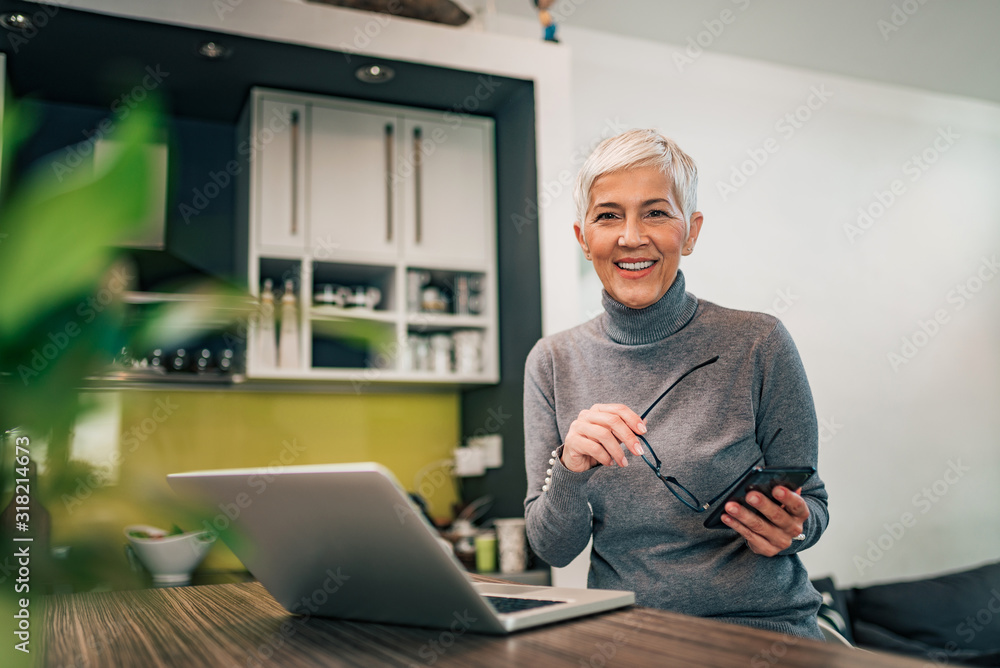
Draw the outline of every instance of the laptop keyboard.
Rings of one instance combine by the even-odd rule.
[[[499,613],[512,613],[527,610],[563,603],[566,601],[563,601],[503,597],[493,596],[484,596]]]

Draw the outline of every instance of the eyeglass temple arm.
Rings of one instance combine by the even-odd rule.
[[[698,369],[718,361],[719,357],[718,355],[710,359],[695,366],[683,374],[662,393],[641,415],[639,419],[644,419],[649,413],[663,397],[687,376]],[[653,449],[648,442],[642,435],[638,435],[655,461],[655,465],[646,458],[645,454],[641,455],[643,459],[655,472],[657,476],[662,478],[660,471],[661,467],[661,462]]]
[[[663,397],[686,377],[695,371],[710,364],[714,363],[719,360],[719,356],[716,356],[704,362],[703,362],[692,368],[683,374],[662,393],[646,410],[640,417],[640,419],[644,419]]]
[[[641,454],[642,459],[654,470],[658,477],[660,473],[661,462],[647,440],[642,435],[638,435],[638,437],[645,445],[645,451],[649,452],[655,461],[655,465],[647,459],[645,453]]]

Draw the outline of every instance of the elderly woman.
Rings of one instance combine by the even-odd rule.
[[[821,600],[796,553],[813,545],[828,525],[827,496],[823,482],[815,475],[799,490],[776,487],[772,500],[757,491],[746,496],[751,508],[732,502],[726,504],[722,530],[704,528],[706,501],[730,486],[757,461],[770,466],[816,466],[818,429],[812,397],[800,358],[788,332],[777,319],[766,314],[727,309],[687,293],[679,259],[693,252],[704,220],[696,208],[697,171],[694,163],[674,142],[651,130],[633,130],[601,142],[582,168],[576,185],[576,239],[604,285],[602,314],[584,324],[539,340],[527,358],[524,395],[528,492],[525,502],[528,538],[535,552],[553,566],[565,566],[593,540],[589,577],[590,587],[633,590],[639,604],[822,640],[815,616]],[[662,461],[661,478],[650,468]]]

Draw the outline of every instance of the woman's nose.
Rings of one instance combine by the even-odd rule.
[[[640,221],[636,218],[628,215],[625,220],[624,228],[618,242],[618,246],[631,247],[642,246],[645,242],[644,230]]]

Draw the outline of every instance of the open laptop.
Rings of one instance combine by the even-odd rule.
[[[474,583],[452,553],[443,549],[435,531],[388,470],[375,463],[295,466],[276,469],[237,469],[168,474],[168,482],[177,494],[204,509],[220,529],[231,519],[234,539],[223,533],[228,545],[275,599],[290,612],[354,620],[500,634],[634,604],[633,592],[505,584]]]

